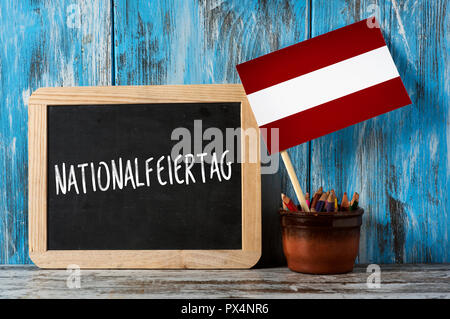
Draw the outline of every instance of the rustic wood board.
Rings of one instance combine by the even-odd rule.
[[[174,298],[294,298],[302,299],[315,298],[450,298],[450,265],[381,265],[381,288],[368,288],[366,284],[368,274],[365,266],[357,266],[352,274],[319,276],[295,273],[285,268],[274,268],[254,270],[107,270],[81,270],[80,289],[69,289],[66,285],[68,274],[65,270],[42,270],[32,266],[0,266],[0,298],[159,298],[163,299]]]
[[[47,86],[103,85],[111,85],[111,57],[110,44],[111,38],[110,1],[61,1],[57,2],[27,0],[23,1],[6,0],[0,2],[0,79],[0,263],[18,264],[31,262],[28,256],[28,194],[27,112],[28,97],[37,88]]]
[[[380,20],[387,43],[414,104],[314,141],[288,150],[305,189],[319,185],[361,192],[361,205],[368,211],[364,218],[359,262],[449,262],[449,213],[447,205],[449,185],[449,128],[448,47],[449,13],[447,1],[407,0],[335,0],[219,1],[130,1],[114,0],[113,8],[110,1],[76,1],[83,23],[80,29],[71,27],[72,13],[67,11],[74,1],[48,2],[2,0],[0,6],[0,77],[0,263],[29,263],[27,241],[27,120],[26,101],[33,90],[42,86],[170,84],[239,83],[235,64],[376,14]],[[296,198],[283,168],[282,188],[292,197]]]

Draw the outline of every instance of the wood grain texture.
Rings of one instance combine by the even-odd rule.
[[[378,18],[386,41],[413,104],[312,141],[311,175],[313,189],[322,185],[326,188],[334,187],[341,197],[343,191],[360,193],[360,206],[365,209],[358,262],[410,263],[423,262],[450,262],[448,193],[449,187],[450,158],[448,150],[450,144],[448,64],[449,28],[448,1],[403,1],[399,0],[385,1],[341,1],[313,0],[312,35],[315,36],[374,15]]]
[[[205,102],[213,100],[215,95],[220,97],[220,101],[224,102],[245,101],[246,106],[248,102],[241,84],[218,84],[214,85],[193,85],[189,86],[185,85],[119,86],[74,87],[60,88],[38,88],[29,99],[29,104],[64,105],[76,105],[83,104],[87,105],[92,104],[115,104],[164,103],[176,103],[182,100],[186,103]],[[160,94],[162,90],[165,94]]]
[[[27,199],[28,195],[27,134],[27,100],[32,91],[39,87],[46,86],[101,85],[110,84],[111,76],[110,25],[110,1],[68,1],[55,2],[26,0],[22,1],[4,0],[0,2],[0,170],[0,263],[18,264],[31,262],[28,256],[28,210]]]
[[[202,0],[136,1],[114,0],[115,70],[116,85],[164,84],[241,83],[235,68],[237,64],[306,39],[308,28],[308,0],[242,1]],[[308,154],[308,143],[293,148],[288,151],[295,164],[295,169],[302,188],[307,190]],[[288,196],[295,199],[295,193],[284,167],[280,162],[283,187]]]
[[[29,215],[30,258],[40,268],[63,268],[71,264],[75,264],[82,268],[190,268],[194,269],[249,268],[255,265],[261,256],[261,176],[259,143],[260,139],[258,127],[242,85],[238,84],[218,84],[214,85],[176,85],[85,87],[59,88],[41,88],[35,91],[29,99]],[[240,125],[244,132],[248,130],[254,132],[255,139],[247,138],[245,134],[241,134],[242,196],[242,250],[82,250],[47,250],[47,105],[76,105],[154,103],[191,103],[193,102],[241,102],[241,121]]]
[[[161,299],[176,298],[192,300],[198,298],[294,298],[298,299],[317,298],[436,298],[450,298],[450,281],[449,277],[450,265],[381,265],[381,288],[371,289],[367,287],[367,279],[370,274],[366,272],[366,266],[357,266],[352,273],[340,275],[307,275],[293,272],[285,268],[276,268],[245,270],[210,270],[206,271],[186,270],[81,270],[80,289],[67,289],[67,280],[70,273],[65,270],[42,270],[32,266],[0,266],[0,298],[80,298],[85,299],[108,298],[142,298]]]
[[[309,160],[311,165],[311,184],[313,190],[320,185],[350,192],[356,190],[361,192],[361,204],[366,210],[363,227],[359,262],[449,262],[449,214],[447,205],[449,185],[450,148],[448,36],[449,30],[448,1],[406,0],[302,0],[246,1],[198,0],[134,1],[114,0],[114,7],[110,9],[110,1],[69,1],[49,2],[2,0],[0,6],[0,128],[0,263],[29,263],[27,241],[27,160],[26,101],[33,90],[42,86],[108,85],[114,82],[121,85],[162,84],[236,83],[240,80],[233,66],[238,63],[376,14],[378,14],[388,46],[414,104],[314,141],[309,158],[307,144],[290,149],[289,153],[303,187],[307,190]],[[72,2],[79,5],[82,21],[81,28],[69,28],[67,8]],[[282,189],[292,198],[296,198],[286,173],[282,166]],[[112,34],[112,12],[115,22]],[[114,37],[114,47],[109,46]]]
[[[48,171],[47,162],[47,105],[43,104],[29,104],[28,109],[28,153],[29,157],[28,164],[28,189],[29,193],[28,206],[28,215],[29,253],[44,253],[47,249],[47,169]]]

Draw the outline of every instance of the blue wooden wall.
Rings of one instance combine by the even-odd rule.
[[[30,263],[27,252],[27,100],[32,91],[43,86],[227,83],[239,83],[235,68],[236,64],[365,18],[375,14],[379,20],[387,43],[414,104],[293,148],[289,151],[305,189],[314,190],[320,185],[342,191],[361,193],[360,205],[366,208],[362,233],[359,263],[449,262],[449,183],[450,165],[449,60],[449,19],[446,0],[367,0],[353,1],[335,0],[235,1],[203,0],[127,1],[123,0],[63,1],[1,0],[0,5],[0,262],[13,264]],[[296,197],[282,168],[282,186],[290,196]]]

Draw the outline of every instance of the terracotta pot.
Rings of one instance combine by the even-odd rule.
[[[362,221],[363,209],[359,208],[354,211],[329,213],[325,212],[317,213],[291,212],[280,210],[282,231],[283,250],[286,257],[289,269],[298,272],[314,274],[334,274],[352,272],[359,246],[360,228]]]

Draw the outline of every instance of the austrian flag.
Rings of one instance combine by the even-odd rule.
[[[238,65],[237,69],[256,119],[270,153],[277,152],[409,104],[410,100],[379,28],[368,19],[271,53]],[[273,144],[275,139],[270,135],[277,130],[273,130],[278,128],[278,148]]]

